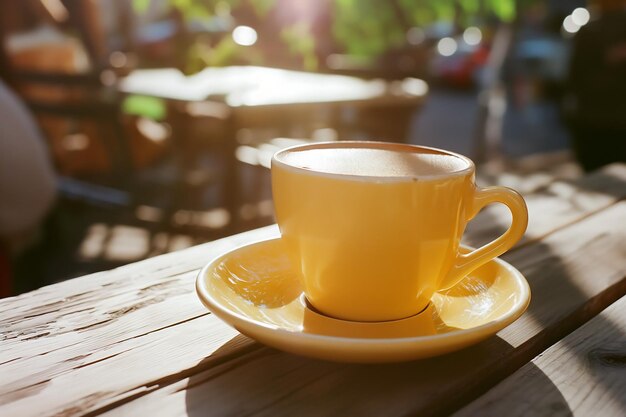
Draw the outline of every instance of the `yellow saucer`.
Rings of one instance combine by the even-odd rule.
[[[372,323],[343,321],[322,315],[310,308],[303,295],[297,274],[292,270],[290,262],[282,247],[281,239],[272,239],[240,247],[217,258],[203,268],[196,281],[196,290],[200,299],[209,310],[242,333],[265,344],[287,352],[327,360],[347,362],[395,362],[435,356],[461,349],[485,339],[515,321],[526,309],[530,300],[530,290],[522,274],[511,265],[499,259],[495,259],[468,276],[452,289],[435,294],[426,310],[412,317],[395,321]]]

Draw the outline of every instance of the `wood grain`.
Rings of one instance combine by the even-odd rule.
[[[358,409],[359,388],[363,388],[371,403],[380,405],[375,398],[398,399],[398,404],[389,411],[407,412],[429,409],[441,395],[434,395],[431,403],[410,400],[416,395],[413,389],[423,390],[415,375],[433,375],[444,359],[385,367],[352,367],[302,359],[267,349],[241,336],[206,311],[195,297],[192,286],[197,270],[211,258],[241,244],[277,235],[276,227],[269,227],[123,267],[54,285],[21,296],[0,301],[0,415],[100,413],[127,404],[149,407],[142,398],[154,400],[162,414],[186,412],[188,400],[199,410],[206,411],[204,396],[223,398],[224,412],[233,406],[226,398],[242,391],[231,387],[232,393],[216,390],[210,381],[235,383],[239,374],[241,388],[259,389],[247,403],[251,411],[259,411],[265,401],[275,401],[281,411],[297,410],[298,401],[277,398],[291,390],[307,404],[317,395],[323,397],[316,410]],[[624,205],[615,203],[626,194],[626,167],[618,166],[584,179],[579,185],[559,182],[539,190],[545,198],[527,196],[531,213],[531,237],[507,258],[529,276],[535,296],[529,315],[475,352],[478,369],[453,365],[477,380],[496,381],[531,359],[530,353],[590,317],[623,287],[624,266],[611,264],[620,258],[618,238],[623,238]],[[505,223],[501,215],[486,213],[474,223],[482,228],[481,238],[495,238]],[[271,386],[285,382],[283,389],[275,388],[276,395],[262,394],[270,388],[260,377],[270,372],[275,377]],[[507,358],[506,364],[485,374],[477,370],[495,360]],[[445,378],[458,378],[455,373],[435,378],[434,383],[451,389]],[[459,363],[472,356],[465,353],[444,360]],[[587,261],[595,256],[606,261],[599,269]],[[328,397],[335,391],[342,395],[332,408]],[[371,381],[374,369],[384,373],[379,382]],[[260,378],[245,382],[247,371]],[[476,389],[461,389],[464,399]],[[137,407],[129,414],[147,414]],[[451,385],[456,389],[470,378]],[[537,291],[547,296],[537,302]],[[186,395],[186,383],[195,387]],[[562,301],[553,304],[552,296]],[[461,400],[447,403],[462,405]]]
[[[440,358],[395,365],[365,366],[337,364],[307,359],[264,348],[237,357],[237,362],[212,367],[209,358],[197,363],[199,372],[111,410],[111,414],[132,415],[143,412],[160,412],[166,415],[389,415],[436,415],[449,413],[477,396],[586,321],[626,292],[626,248],[618,243],[626,239],[626,201],[591,216],[536,243],[522,248],[509,256],[527,276],[535,295],[527,314],[495,337],[473,348]]]
[[[457,413],[455,417],[488,416],[588,416],[620,417],[626,415],[626,319],[626,298],[621,298],[599,315],[571,334],[548,349],[512,375],[485,394]]]
[[[142,386],[149,380],[158,380],[184,370],[187,359],[190,366],[197,362],[197,358],[211,353],[211,346],[220,347],[237,333],[207,311],[195,297],[193,285],[198,269],[209,260],[225,251],[245,243],[278,234],[276,227],[268,227],[186,250],[183,255],[174,253],[107,272],[93,275],[47,287],[0,303],[4,307],[0,313],[0,416],[19,409],[42,413],[48,411],[63,412],[82,398],[88,404],[95,404],[93,397],[87,398],[88,391],[101,392],[107,385]],[[114,366],[110,360],[118,356],[131,360],[119,369],[124,371],[129,364],[153,362],[148,366],[154,374],[126,372],[125,378],[100,378],[93,374],[85,384],[64,386],[63,380],[75,380],[76,369],[97,371],[102,366]],[[58,397],[48,402],[44,399],[35,406],[30,397],[39,392],[46,387],[46,398]],[[143,347],[151,347],[161,353],[155,355],[150,348],[147,357],[142,354]],[[184,346],[195,349],[195,353],[186,356]],[[103,391],[110,397],[116,392],[112,389]],[[49,387],[54,380],[59,392]]]

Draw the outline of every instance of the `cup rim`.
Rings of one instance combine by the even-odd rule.
[[[285,169],[305,174],[340,179],[373,182],[408,182],[417,180],[421,181],[436,180],[460,176],[466,176],[475,172],[475,165],[473,161],[465,156],[454,152],[432,147],[410,144],[390,142],[374,141],[326,141],[295,145],[280,150],[274,153],[271,159],[271,167],[278,166]],[[442,173],[423,175],[399,176],[386,176],[362,175],[335,173],[324,172],[301,167],[290,164],[280,159],[282,155],[297,150],[337,148],[352,148],[350,147],[385,149],[396,149],[414,151],[421,150],[425,150],[429,153],[442,154],[458,158],[466,163],[466,167],[460,170]]]

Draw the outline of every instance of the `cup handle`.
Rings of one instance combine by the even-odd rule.
[[[492,203],[502,203],[508,207],[512,216],[511,224],[506,232],[493,241],[467,254],[458,254],[454,265],[443,281],[440,290],[444,290],[454,286],[472,271],[505,252],[513,246],[522,236],[527,228],[528,218],[527,208],[524,200],[518,192],[505,187],[489,187],[475,190],[473,202],[468,214],[467,221],[471,220],[485,206]]]

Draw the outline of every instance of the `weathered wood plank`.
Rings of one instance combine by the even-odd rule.
[[[521,248],[508,257],[528,278],[534,297],[528,312],[518,321],[494,337],[475,347],[443,357],[403,364],[367,366],[336,364],[302,358],[265,348],[238,357],[238,362],[224,371],[225,365],[210,367],[210,359],[198,361],[198,373],[110,410],[111,414],[131,415],[142,413],[160,412],[165,415],[361,415],[437,415],[451,412],[473,399],[602,310],[607,305],[626,293],[626,247],[620,243],[626,239],[626,202],[622,202],[557,232],[541,241]]]
[[[243,337],[236,343],[225,343],[234,334],[224,324],[207,313],[197,300],[193,291],[193,281],[196,271],[210,258],[240,244],[276,235],[277,229],[270,227],[102,273],[58,284],[22,296],[0,301],[0,366],[0,413],[17,405],[42,406],[41,412],[62,411],[74,406],[74,411],[95,411],[116,402],[121,403],[189,375],[194,375],[221,363],[223,357],[230,358],[237,349],[259,347]],[[541,218],[543,226],[536,229],[537,236],[543,236],[606,207],[622,197],[625,190],[624,171],[618,168],[616,173],[602,174],[595,184],[584,187],[589,190],[568,198],[568,193],[551,193],[552,205],[536,200],[546,212],[533,211],[534,200],[530,197],[531,225],[535,218]],[[111,378],[106,390],[100,389],[102,376],[92,373],[92,369],[110,369],[127,370],[123,378]],[[497,216],[487,217],[484,236],[495,237],[501,230]],[[301,366],[298,358],[278,354],[282,361],[287,356]],[[73,390],[60,389],[68,384],[76,386]],[[522,331],[518,339],[523,341],[526,332]],[[197,365],[207,354],[211,357]],[[168,343],[158,344],[161,337]],[[47,387],[39,391],[31,387]],[[541,324],[534,331],[542,330]],[[181,350],[180,345],[189,347]]]
[[[485,394],[457,413],[455,417],[492,416],[589,416],[620,417],[626,415],[626,319],[626,296],[610,306],[599,315],[543,353]]]
[[[277,233],[277,226],[268,226],[186,249],[162,255],[127,265],[108,271],[101,272],[47,286],[31,292],[14,297],[0,299],[0,323],[7,319],[19,316],[34,316],[64,309],[70,304],[79,301],[92,291],[103,293],[110,291],[117,292],[127,292],[132,291],[131,287],[158,283],[160,278],[173,276],[195,270],[219,253],[249,242],[266,238]]]
[[[24,344],[19,342],[26,340],[33,341],[45,337],[59,342],[65,337],[72,337],[71,332],[107,326],[149,307],[171,302],[176,297],[193,295],[193,281],[198,270],[207,262],[225,251],[249,242],[278,235],[277,227],[270,226],[185,250],[164,255],[109,271],[95,274],[49,286],[17,297],[0,300],[0,306],[4,307],[0,313],[0,340],[3,348],[0,352],[0,364],[10,358],[13,347],[24,355]],[[182,303],[178,299],[174,304],[177,308],[162,306],[135,323],[138,331],[154,329],[206,313],[199,303],[192,299]],[[156,311],[161,311],[160,316],[154,317]],[[38,345],[32,342],[28,345]]]
[[[0,314],[0,365],[0,372],[4,375],[0,380],[0,393],[26,385],[39,383],[42,377],[49,378],[92,360],[113,346],[188,321],[208,315],[207,311],[195,296],[193,284],[198,270],[203,264],[224,251],[242,244],[278,233],[276,227],[268,227],[187,250],[184,258],[175,253],[112,271],[65,282],[33,292],[31,303],[27,294],[7,301],[18,301],[13,318],[8,310]],[[50,299],[41,306],[37,296]],[[64,288],[75,281],[78,288]],[[61,287],[55,289],[56,301],[51,293],[51,287]],[[68,297],[63,297],[65,290],[75,293]],[[220,322],[217,318],[210,317],[211,322]]]
[[[167,384],[168,380],[176,381],[187,375],[190,369],[195,369],[199,357],[208,356],[212,364],[219,364],[232,356],[233,352],[242,353],[241,342],[228,343],[239,334],[211,315],[206,315],[178,326],[174,326],[110,344],[93,352],[80,349],[80,344],[75,350],[76,356],[68,360],[57,361],[57,365],[47,369],[39,369],[36,363],[29,368],[23,365],[12,366],[15,362],[7,363],[7,371],[2,374],[9,376],[17,372],[22,378],[2,386],[0,400],[2,415],[33,415],[54,414],[69,415],[75,412],[86,413],[93,407],[100,408],[121,398],[131,397],[158,388],[159,384]],[[33,395],[39,396],[43,401],[33,402]]]
[[[479,183],[491,185],[500,185],[510,187],[523,194],[530,194],[541,188],[544,188],[555,181],[568,180],[576,180],[583,176],[583,172],[579,165],[573,162],[574,156],[569,152],[555,152],[548,154],[533,155],[513,161],[495,161],[477,166],[476,178]]]

